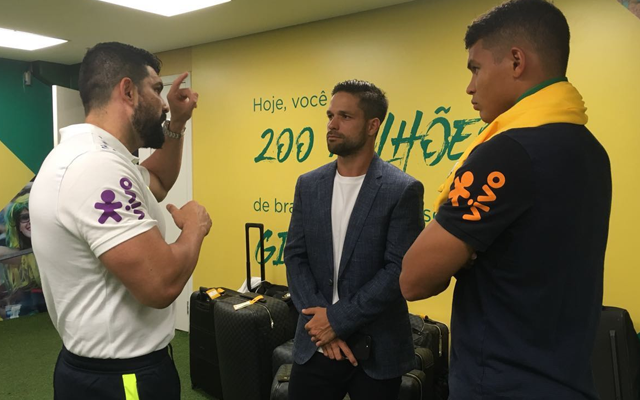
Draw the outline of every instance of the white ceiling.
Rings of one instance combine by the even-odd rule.
[[[0,58],[28,61],[40,60],[65,64],[79,63],[87,49],[97,43],[107,41],[119,41],[143,48],[154,53],[247,35],[408,2],[414,0],[236,0],[206,9],[169,18],[122,7],[94,0],[0,0],[0,27],[65,39],[69,42],[56,46],[31,52],[0,47]]]

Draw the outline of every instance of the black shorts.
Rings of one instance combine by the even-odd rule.
[[[73,354],[63,347],[59,355],[54,372],[54,400],[180,400],[180,381],[175,365],[166,348],[143,356],[129,359],[96,359],[78,356]]]

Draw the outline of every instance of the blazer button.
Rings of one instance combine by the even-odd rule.
[[[328,284],[329,286],[333,286],[333,279],[329,279]]]

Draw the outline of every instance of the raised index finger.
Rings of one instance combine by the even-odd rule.
[[[175,79],[172,83],[170,90],[170,92],[175,92],[179,89],[181,84],[183,81],[189,74],[188,72],[183,72],[182,74]]]

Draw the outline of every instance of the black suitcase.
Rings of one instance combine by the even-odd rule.
[[[448,381],[449,373],[449,328],[443,323],[431,319],[425,315],[424,319],[425,323],[425,329],[430,332],[431,343],[426,347],[432,350],[434,358],[434,387],[435,391],[434,396],[434,400],[444,400],[448,399],[449,393]]]
[[[434,372],[435,366],[435,361],[434,357],[432,353],[429,349],[422,347],[417,347],[414,349],[416,365],[414,368],[424,372],[426,376],[426,388],[431,391],[434,392],[435,376]]]
[[[592,368],[596,389],[602,400],[640,400],[640,342],[628,313],[625,309],[604,306],[602,311],[592,358]]]
[[[245,223],[246,267],[246,271],[247,287],[248,291],[273,297],[283,301],[289,306],[290,318],[297,323],[299,314],[292,301],[288,286],[273,284],[265,280],[265,268],[264,245],[264,225],[259,223]],[[255,287],[252,287],[251,280],[251,261],[250,240],[249,233],[251,228],[256,228],[259,230],[260,250],[260,275],[261,283]]]
[[[234,305],[246,302],[250,297],[261,296],[254,293],[243,293],[236,296],[225,297],[215,302],[214,317],[216,321],[215,329],[222,382],[223,399],[228,400],[255,400],[268,399],[272,378],[272,353],[275,348],[293,337],[295,327],[290,319],[288,307],[283,301],[267,296],[247,307],[238,310],[234,309]]]
[[[288,341],[275,348],[272,355],[272,372],[274,377],[276,376],[277,372],[281,365],[288,364],[293,364],[293,352],[294,340],[292,339]]]
[[[214,314],[213,309],[215,301],[207,293],[207,288],[202,287],[191,295],[190,302],[189,319],[190,323],[189,336],[190,374],[192,388],[200,388],[220,400],[223,400],[219,364],[214,327]],[[222,296],[238,295],[236,291],[226,289]]]
[[[416,315],[410,314],[410,323],[411,323],[414,346],[419,347],[425,347],[431,350],[434,359],[433,376],[434,400],[444,400],[448,399],[449,390],[448,385],[449,342],[449,328],[444,324],[426,317],[422,318]]]
[[[272,376],[272,354],[274,349],[294,336],[297,317],[293,318],[287,298],[288,290],[285,286],[278,286],[276,290],[264,294],[252,293],[242,293],[217,299],[214,303],[215,336],[216,336],[223,396],[224,400],[264,400],[269,399]],[[250,273],[249,228],[259,228],[261,248],[261,277],[264,281],[263,224],[245,224],[247,244],[247,285],[250,290],[255,290],[250,283]],[[258,298],[262,298],[243,308],[236,309],[235,306]]]
[[[425,329],[425,323],[424,318],[414,314],[409,313],[409,318],[411,326],[412,332],[412,336],[414,347],[427,347],[430,339],[426,336],[430,333]]]
[[[271,389],[271,395],[270,400],[288,400],[288,387],[290,379],[292,364],[288,363],[279,366],[274,377]]]
[[[421,370],[415,369],[402,376],[402,380],[398,397],[398,400],[430,400],[432,399],[426,373]]]

